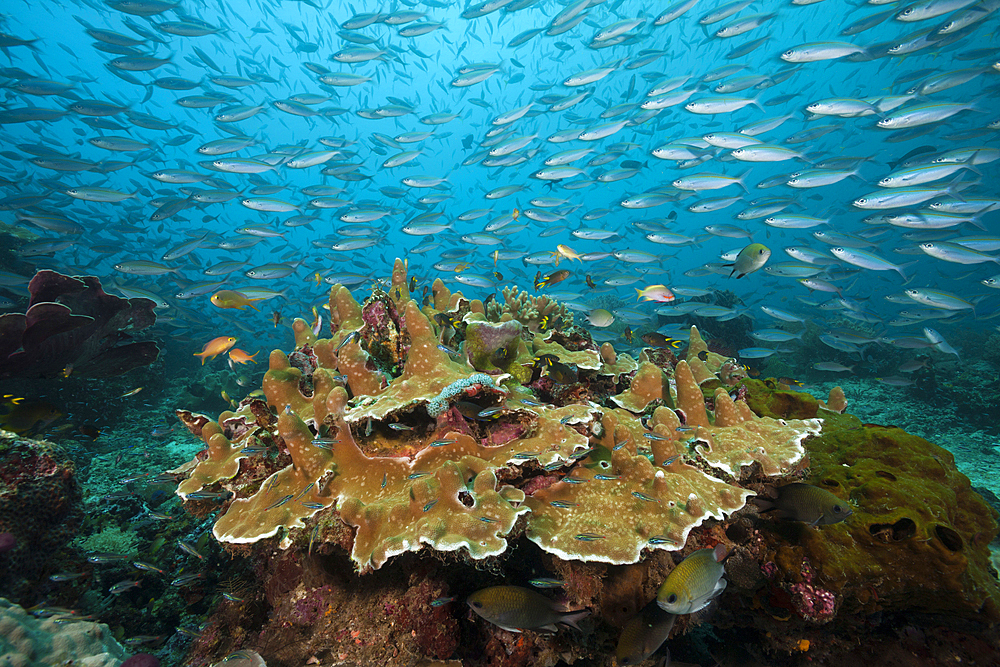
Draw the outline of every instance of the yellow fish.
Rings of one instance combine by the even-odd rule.
[[[582,262],[582,260],[578,254],[570,248],[563,244],[557,245],[557,250],[558,254],[570,260],[574,259]]]
[[[203,366],[207,359],[212,358],[229,350],[239,340],[235,337],[229,336],[220,336],[206,343],[201,353],[194,353],[194,356],[201,357]]]
[[[240,364],[252,363],[256,364],[255,358],[259,351],[251,355],[239,348],[233,348],[229,350],[229,358],[234,362]]]
[[[212,296],[210,300],[212,304],[220,308],[227,309],[236,309],[241,310],[247,306],[254,310],[258,310],[252,303],[263,299],[260,298],[252,299],[240,292],[233,290],[221,290]]]
[[[675,614],[689,614],[704,608],[726,588],[727,583],[724,578],[725,570],[722,562],[728,553],[725,545],[719,544],[713,549],[703,549],[693,552],[672,570],[657,593],[657,602],[662,610]]]

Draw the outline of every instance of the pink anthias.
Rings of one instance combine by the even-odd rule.
[[[672,302],[676,297],[671,290],[664,285],[651,285],[641,290],[637,289],[637,300],[640,298],[645,301],[654,301],[666,303]]]

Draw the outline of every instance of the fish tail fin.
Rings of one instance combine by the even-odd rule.
[[[915,260],[901,265],[897,265],[895,269],[902,277],[904,281],[904,285],[910,282],[914,276],[907,276],[904,270],[905,269],[918,263],[919,260]]]
[[[749,168],[737,177],[736,183],[743,189],[745,193],[749,194],[749,190],[744,182],[745,180],[752,170]]]
[[[777,505],[770,499],[759,496],[757,496],[750,499],[754,506],[756,506],[759,514],[763,514],[775,510]]]
[[[590,615],[589,609],[566,614],[561,617],[558,622],[567,625],[579,631],[583,631],[578,624],[577,622]]]
[[[978,181],[970,182],[961,182],[961,178],[958,174],[948,185],[945,193],[963,202],[967,200],[961,195],[961,191],[979,182]]]

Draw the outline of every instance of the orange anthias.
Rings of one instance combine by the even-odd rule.
[[[260,351],[251,355],[239,348],[233,348],[229,350],[229,358],[234,362],[240,364],[252,363],[256,364],[255,357]]]
[[[193,356],[201,357],[203,366],[207,359],[212,358],[229,350],[239,340],[235,337],[229,336],[220,336],[206,343],[201,353],[195,353]]]

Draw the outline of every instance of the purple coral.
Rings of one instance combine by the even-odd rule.
[[[300,599],[294,602],[287,618],[293,624],[305,626],[313,626],[331,607],[331,600],[333,596],[333,590],[329,585],[310,590]]]
[[[813,583],[814,573],[808,561],[804,560],[801,568],[802,582],[791,584],[788,588],[795,610],[799,615],[807,620],[825,622],[832,619],[836,610],[836,598],[834,592],[821,588]]]
[[[107,294],[95,276],[71,277],[48,270],[38,271],[29,284],[30,300],[27,312],[0,315],[0,377],[54,377],[71,365],[74,374],[92,377],[117,376],[135,368],[153,363],[159,354],[159,347],[153,341],[133,342],[130,335],[155,323],[154,301],[143,298],[126,299]]]
[[[154,655],[143,653],[134,655],[124,661],[121,665],[121,667],[159,667],[160,662]]]

